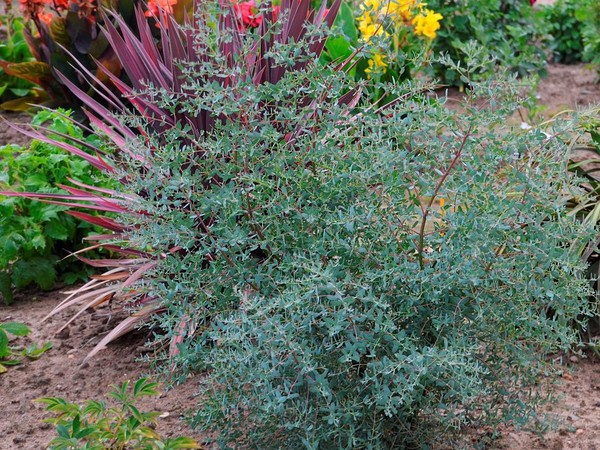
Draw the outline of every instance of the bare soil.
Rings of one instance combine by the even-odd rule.
[[[2,112],[0,109],[0,145],[11,144],[23,146],[27,144],[31,139],[10,126],[12,124],[27,124],[30,120],[30,116],[24,113],[14,113]]]
[[[600,85],[598,82],[598,74],[594,69],[583,63],[571,65],[550,64],[548,70],[548,76],[540,81],[537,91],[537,97],[540,105],[543,105],[542,115],[548,119],[560,112],[567,110],[581,109],[590,106],[600,106]]]
[[[26,361],[0,376],[0,450],[27,449],[43,449],[55,434],[51,426],[41,421],[47,415],[35,399],[44,396],[58,396],[80,403],[88,399],[103,399],[112,384],[133,380],[151,372],[150,364],[136,360],[144,354],[143,344],[149,337],[142,333],[133,334],[116,341],[87,363],[82,364],[83,359],[115,321],[109,311],[104,309],[88,313],[79,319],[64,332],[56,336],[55,332],[68,316],[68,313],[59,314],[45,321],[41,321],[58,303],[64,296],[60,291],[45,293],[26,291],[20,293],[12,306],[0,305],[0,322],[17,321],[26,323],[33,330],[29,337],[15,339],[13,344],[20,346],[51,341],[55,347],[35,361]],[[557,424],[557,428],[543,435],[507,428],[500,439],[494,443],[494,448],[509,450],[542,449],[558,450],[565,449],[600,450],[600,363],[589,359],[574,359],[565,365],[562,383],[558,388],[559,401],[545,410]],[[546,108],[540,113],[548,118],[563,110],[579,108],[600,103],[600,89],[596,73],[581,66],[550,65],[548,78],[541,81],[537,91],[540,101]],[[196,383],[192,380],[166,392],[159,398],[149,399],[141,404],[144,409],[162,412],[157,429],[164,436],[185,435],[201,439],[181,419],[197,404]],[[28,139],[9,127],[6,122],[0,120],[0,143],[25,143]],[[7,120],[19,122],[27,117],[4,114]]]
[[[23,322],[33,330],[28,337],[14,339],[13,344],[18,346],[39,345],[51,341],[54,347],[36,360],[30,361],[23,357],[23,364],[9,368],[8,372],[0,375],[0,450],[25,449],[37,450],[46,448],[47,443],[56,435],[53,426],[43,423],[43,419],[49,416],[41,405],[33,400],[42,397],[62,397],[69,401],[81,404],[88,399],[105,400],[111,385],[130,380],[134,382],[151,371],[148,363],[135,361],[145,353],[144,343],[150,336],[140,332],[125,336],[87,362],[82,364],[83,359],[103,335],[114,325],[116,320],[107,309],[87,313],[64,331],[56,335],[56,330],[70,317],[68,313],[55,315],[42,323],[43,318],[64,298],[64,294],[59,290],[50,292],[25,291],[19,294],[12,306],[0,306],[0,322],[12,321]],[[182,419],[196,405],[194,381],[190,380],[185,384],[163,393],[158,397],[147,398],[139,403],[142,410],[161,412],[156,430],[165,437],[182,436],[198,437]]]

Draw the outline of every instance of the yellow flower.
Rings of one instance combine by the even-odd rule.
[[[415,34],[425,36],[433,40],[436,36],[436,32],[440,27],[439,21],[443,19],[442,15],[431,10],[425,9],[419,14],[418,14],[413,18],[412,23],[415,27]]]
[[[383,24],[379,22],[373,20],[372,14],[368,12],[364,12],[361,16],[358,17],[358,28],[360,33],[362,37],[365,42],[369,42],[373,36],[381,36],[388,37],[388,33],[385,32]]]
[[[370,76],[371,73],[381,73],[379,72],[385,73],[388,65],[385,60],[385,56],[376,52],[368,62],[369,67],[364,70]]]
[[[363,11],[376,13],[378,12],[380,8],[380,4],[379,0],[365,0],[365,2],[360,6]]]
[[[410,21],[412,15],[412,11],[416,5],[417,0],[389,0],[387,8],[387,12],[393,20],[397,23],[406,21]]]
[[[359,17],[358,28],[360,32],[363,39],[368,42],[375,34],[380,35],[382,31],[382,27],[378,24],[373,23],[367,15],[363,14],[364,15]]]

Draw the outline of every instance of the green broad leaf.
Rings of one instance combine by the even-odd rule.
[[[89,273],[85,270],[76,271],[68,272],[62,274],[62,281],[67,285],[72,285],[80,281],[87,281]]]
[[[349,56],[352,52],[352,48],[349,42],[343,36],[328,39],[326,45],[326,49],[332,61],[340,62]]]
[[[55,42],[63,46],[68,47],[71,41],[67,33],[65,23],[65,17],[54,17],[50,24],[50,34]]]
[[[2,359],[7,357],[11,355],[11,350],[9,346],[9,340],[7,335],[1,328],[0,330],[0,359]]]
[[[22,355],[28,358],[33,360],[37,359],[41,356],[47,351],[53,348],[53,344],[51,342],[47,342],[40,347],[36,346],[38,345],[33,344],[27,347],[23,350]]]
[[[95,416],[102,414],[106,409],[106,404],[101,401],[97,401],[92,400],[88,401],[86,406],[83,413]]]
[[[12,268],[12,281],[17,288],[24,287],[32,283],[36,283],[42,290],[48,290],[53,287],[57,276],[55,267],[56,257],[45,257],[39,256],[24,260],[22,259],[15,262]]]
[[[69,430],[65,425],[59,424],[56,429],[57,433],[59,436],[60,437],[67,439],[71,437],[69,433]]]
[[[0,323],[0,329],[1,329],[10,334],[17,336],[25,336],[29,334],[30,330],[25,324],[18,322],[7,322],[5,323]]]
[[[37,213],[38,220],[43,221],[50,221],[54,219],[58,219],[60,212],[65,211],[66,207],[55,205],[44,204],[40,202],[36,205],[40,206],[39,210],[34,208],[32,204],[31,210],[32,208],[32,214]]]
[[[36,105],[44,102],[47,98],[47,94],[38,95],[37,92],[39,91],[35,91],[37,95],[33,95],[12,100],[0,104],[0,108],[7,111],[20,112],[26,111],[32,108],[32,105]]]
[[[23,185],[29,190],[36,190],[41,187],[47,186],[49,183],[47,175],[43,173],[35,173],[30,175],[23,181]]]
[[[31,82],[35,84],[40,84],[45,80],[49,79],[53,76],[49,65],[43,62],[36,61],[17,63],[12,63],[0,60],[0,67],[8,74]]]
[[[135,382],[133,391],[134,397],[143,396],[151,396],[158,395],[157,386],[158,388],[158,383],[150,381],[146,378],[142,378]]]
[[[65,412],[68,410],[67,406],[68,406],[67,402],[62,398],[58,397],[44,397],[33,400],[36,402],[41,403],[47,405],[46,408],[47,411],[56,411]]]
[[[348,43],[356,43],[358,39],[358,34],[357,29],[355,23],[354,13],[352,8],[345,2],[341,4],[341,5],[337,16],[335,20],[334,27],[336,26],[340,28],[345,36]]]
[[[68,229],[64,225],[57,221],[53,221],[45,224],[45,234],[51,238],[57,240],[66,240],[69,236]]]
[[[17,255],[21,247],[21,245],[24,241],[24,238],[18,233],[14,232],[6,236],[2,240],[0,237],[0,260],[10,261],[14,259]]]
[[[96,59],[101,60],[101,58],[105,53],[109,45],[109,42],[103,34],[99,34],[91,43],[89,50],[89,54]]]
[[[75,436],[76,436],[79,431],[81,426],[81,422],[80,415],[76,415],[73,420],[72,423],[72,435]]]
[[[0,97],[2,96],[7,89],[8,88],[8,84],[6,83],[2,85],[0,85]]]
[[[46,240],[44,236],[40,234],[41,235],[37,235],[31,240],[31,244],[34,249],[43,250],[46,246]]]
[[[84,428],[78,431],[74,436],[77,439],[83,439],[90,435],[96,431],[96,429],[92,427],[87,427],[89,428]]]

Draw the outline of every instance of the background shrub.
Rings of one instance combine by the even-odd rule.
[[[373,79],[379,81],[401,81],[410,79],[427,65],[427,58],[443,17],[416,0],[392,2],[373,0],[367,0],[351,7],[348,3],[343,3],[333,28],[333,35],[328,38],[321,60],[325,63],[335,62],[340,64],[360,47],[359,57],[355,53],[348,71],[357,79]],[[380,85],[378,89],[371,89],[369,93],[374,101],[389,102],[391,98],[382,98],[385,94]]]
[[[581,2],[570,0],[558,0],[553,4],[540,7],[540,12],[542,19],[546,25],[549,33],[553,38],[549,45],[552,52],[553,60],[559,63],[564,63],[569,64],[581,61],[583,49],[583,42],[582,33],[583,23],[581,17],[581,13],[582,7]]]
[[[475,41],[477,46],[486,49],[495,61],[479,74],[482,78],[493,75],[496,65],[500,65],[521,76],[539,74],[545,74],[546,60],[545,47],[547,39],[545,25],[528,0],[465,0],[449,1],[433,0],[426,2],[428,6],[444,16],[438,36],[433,42],[433,50],[436,54],[445,53],[456,62],[460,62],[463,68],[467,66],[465,47],[471,41]],[[434,65],[433,73],[444,82],[453,85],[460,85],[465,82],[460,80],[458,72],[444,65]]]
[[[596,68],[600,67],[600,1],[596,0],[583,0],[579,5],[577,12],[577,17],[583,24],[581,33],[583,38],[584,47],[583,52],[583,59],[594,64]]]
[[[581,178],[582,191],[573,197],[569,202],[570,214],[574,217],[587,223],[597,229],[600,221],[600,183],[598,174],[600,161],[600,122],[598,118],[598,108],[578,113],[573,121],[577,124],[576,131],[569,140],[570,148],[570,159],[569,170]],[[586,327],[581,330],[586,343],[596,354],[600,356],[600,346],[597,336],[600,332],[600,315],[598,315],[598,295],[600,288],[598,281],[600,270],[600,255],[597,248],[599,240],[597,233],[595,238],[578,248],[584,261],[589,263],[588,275],[595,292],[590,297],[590,301],[594,308],[595,315],[589,321]]]

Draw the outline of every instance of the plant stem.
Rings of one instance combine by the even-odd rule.
[[[424,267],[424,260],[423,256],[424,246],[424,238],[427,221],[431,208],[440,191],[443,184],[452,170],[453,170],[461,156],[467,141],[471,134],[471,126],[463,136],[460,146],[447,169],[446,169],[437,183],[432,196],[430,198],[428,203],[424,209],[421,205],[422,211],[422,218],[419,232],[418,253],[419,265],[422,270]]]

